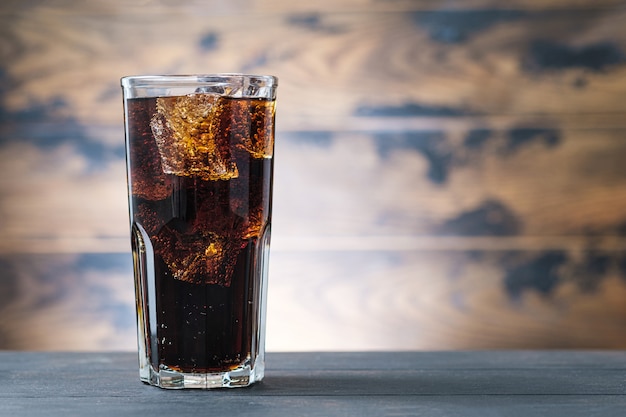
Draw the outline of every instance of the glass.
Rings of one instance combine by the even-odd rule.
[[[215,75],[135,76],[121,78],[124,100],[128,186],[137,314],[140,380],[164,388],[207,388],[247,386],[263,378],[267,272],[271,222],[276,77],[219,73]]]

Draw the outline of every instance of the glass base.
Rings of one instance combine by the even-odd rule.
[[[142,382],[165,389],[204,389],[245,387],[262,380],[264,375],[264,368],[263,363],[257,363],[254,369],[248,364],[243,365],[233,370],[223,372],[209,373],[185,373],[172,370],[166,368],[158,370],[156,370],[151,366],[146,367],[148,372],[140,372],[140,378]]]

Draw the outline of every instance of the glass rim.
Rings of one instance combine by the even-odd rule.
[[[125,76],[120,79],[122,87],[127,88],[146,88],[168,86],[174,86],[178,87],[222,84],[237,82],[242,83],[244,80],[253,81],[258,85],[259,83],[267,87],[276,87],[278,84],[278,77],[270,75],[262,75],[238,73],[216,73],[212,74],[182,74],[160,75],[135,75]]]

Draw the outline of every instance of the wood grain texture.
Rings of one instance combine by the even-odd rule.
[[[0,4],[0,285],[0,347],[19,349],[133,349],[135,342],[127,215],[120,76],[144,73],[256,72],[280,77],[268,345],[276,350],[439,349],[503,347],[626,347],[626,259],[626,168],[622,162],[626,124],[626,12],[621,1],[516,0],[505,4],[491,0],[447,1],[436,0],[400,1],[346,0],[309,3],[272,0],[222,2],[162,1],[133,4],[122,0],[83,3],[72,0],[33,1]]]
[[[538,416],[549,414],[555,416],[620,415],[626,402],[622,380],[624,355],[620,353],[595,352],[490,352],[443,353],[268,354],[268,369],[265,381],[247,389],[202,392],[194,391],[165,391],[144,385],[138,381],[135,355],[128,353],[56,354],[0,352],[2,374],[0,412],[21,416],[143,414],[158,416],[176,413],[196,414],[201,413],[276,416],[297,414],[307,416],[350,415],[378,416],[383,415],[408,415],[477,416],[493,413],[505,415]]]
[[[275,237],[279,246],[288,246],[280,240],[307,239],[341,239],[404,237],[507,237],[533,238],[538,248],[542,246],[539,236],[561,242],[560,247],[601,246],[624,247],[626,192],[621,156],[626,150],[622,130],[563,130],[557,129],[522,127],[506,130],[483,129],[466,131],[352,132],[284,133],[277,144],[275,191]],[[85,251],[99,251],[98,245],[89,242],[100,239],[102,251],[128,251],[124,161],[119,159],[112,160],[105,170],[84,171],[84,161],[59,166],[59,161],[69,160],[64,148],[50,151],[15,143],[6,145],[1,151],[6,172],[21,172],[24,179],[18,182],[8,175],[0,182],[3,198],[0,204],[5,221],[0,227],[5,235],[0,247],[5,252],[50,251],[50,245],[65,253],[64,241],[72,240]],[[42,213],[40,201],[46,201],[46,211]],[[100,152],[91,157],[100,158]]]
[[[427,250],[387,251],[317,250],[292,251],[276,250],[271,255],[267,321],[267,348],[271,351],[379,350],[521,348],[623,348],[626,273],[624,251],[508,250]],[[48,350],[130,350],[135,348],[135,324],[130,253],[117,254],[13,254],[0,256],[2,295],[0,299],[0,341],[5,348]]]
[[[495,0],[450,0],[443,2],[439,0],[392,0],[383,2],[374,0],[344,0],[338,1],[322,0],[314,4],[307,4],[300,2],[286,2],[282,0],[238,0],[226,3],[208,2],[201,0],[189,0],[183,3],[172,0],[154,0],[142,3],[119,0],[104,2],[77,3],[73,0],[54,0],[43,3],[39,0],[20,1],[16,0],[7,0],[0,5],[0,12],[10,13],[42,6],[51,11],[68,14],[88,14],[105,15],[117,12],[121,8],[128,13],[158,14],[175,12],[185,9],[193,10],[201,14],[233,15],[251,13],[311,13],[330,12],[334,13],[357,12],[376,12],[430,10],[462,10],[502,9],[541,10],[564,9],[568,10],[614,8],[622,5],[621,0],[597,0],[592,2],[586,0],[512,0],[504,4]]]
[[[626,222],[622,208],[626,206],[623,183],[624,171],[620,157],[626,150],[622,130],[562,130],[558,128],[538,128],[521,125],[507,130],[482,129],[459,132],[440,130],[411,132],[286,134],[277,146],[276,211],[276,229],[279,236],[392,236],[396,235],[461,236],[572,236],[596,242],[607,236],[622,236],[620,225]]]
[[[624,11],[620,8],[592,10],[560,10],[547,12],[499,11],[327,13],[311,17],[289,14],[246,15],[234,20],[197,14],[193,8],[180,7],[176,13],[128,13],[117,16],[57,13],[38,8],[5,17],[1,35],[6,41],[3,57],[12,63],[4,71],[8,82],[20,80],[5,92],[6,110],[22,112],[36,101],[44,107],[88,125],[119,124],[119,76],[136,73],[173,73],[238,71],[275,73],[281,80],[281,126],[287,130],[303,125],[320,127],[349,116],[470,116],[551,114],[557,120],[582,114],[623,113],[624,75]],[[50,109],[61,95],[66,105]]]

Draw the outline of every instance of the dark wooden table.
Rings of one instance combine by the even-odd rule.
[[[431,416],[626,416],[626,352],[535,351],[358,353],[268,353],[266,380],[250,388],[212,391],[169,391],[141,384],[138,379],[136,353],[45,353],[0,351],[0,416],[121,416],[125,415],[166,416],[406,416],[418,415]]]

